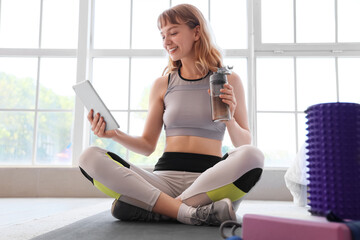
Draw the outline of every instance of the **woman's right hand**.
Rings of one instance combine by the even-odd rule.
[[[116,134],[115,130],[109,130],[105,131],[106,123],[104,120],[104,118],[98,113],[95,114],[95,116],[94,116],[94,112],[92,108],[88,114],[87,118],[89,121],[91,125],[91,129],[94,133],[97,136],[101,138],[111,138]]]

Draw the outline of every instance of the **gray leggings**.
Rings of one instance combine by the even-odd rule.
[[[127,162],[116,155],[98,147],[90,147],[83,152],[79,160],[79,166],[82,172],[93,184],[97,188],[109,196],[138,207],[151,211],[157,200],[161,192],[165,193],[172,197],[181,199],[187,205],[196,207],[201,206],[226,198],[230,198],[237,209],[238,204],[256,183],[259,179],[261,175],[264,162],[264,156],[257,148],[249,145],[245,145],[229,151],[228,156],[225,160],[219,162],[202,173],[181,171],[158,171],[150,172],[138,167],[135,165]]]

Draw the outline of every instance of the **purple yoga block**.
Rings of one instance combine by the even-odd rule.
[[[315,215],[325,216],[330,209],[337,215],[342,218],[360,220],[360,104],[352,103],[326,103],[314,105],[310,107],[305,111],[307,120],[308,140],[307,138],[308,148],[307,146],[309,185],[308,196],[310,212]]]
[[[351,240],[351,233],[348,227],[344,224],[340,223],[328,222],[322,221],[322,222],[303,220],[299,220],[252,214],[245,214],[243,218],[243,240],[248,240],[320,240],[324,239],[329,240]]]

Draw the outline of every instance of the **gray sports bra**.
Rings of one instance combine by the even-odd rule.
[[[193,80],[184,79],[180,74],[180,70],[172,72],[169,76],[169,81],[168,88],[165,94],[164,99],[165,108],[163,116],[163,120],[165,128],[166,136],[196,136],[219,140],[223,139],[226,127],[225,123],[219,122],[213,122],[211,116],[210,97],[208,93],[209,85],[210,71],[204,78]]]

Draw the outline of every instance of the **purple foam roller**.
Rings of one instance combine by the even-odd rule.
[[[324,216],[330,210],[339,216],[346,219],[360,219],[360,104],[352,103],[338,103],[326,103],[314,105],[310,107],[305,111],[307,120],[308,139],[307,139],[309,179],[308,197],[311,214]]]

